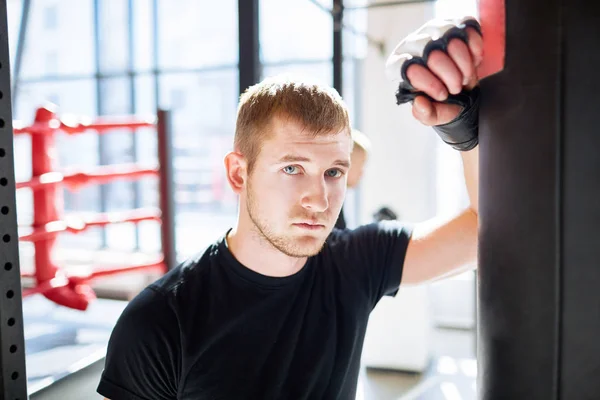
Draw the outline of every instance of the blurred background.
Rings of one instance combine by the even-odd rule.
[[[403,220],[412,222],[455,213],[467,204],[459,154],[441,143],[433,131],[413,120],[409,106],[395,105],[394,88],[383,71],[387,56],[402,38],[432,18],[476,15],[476,0],[407,0],[401,1],[327,0],[7,0],[14,119],[30,124],[38,107],[53,102],[60,116],[87,116],[154,115],[159,108],[172,111],[175,225],[177,256],[179,262],[208,246],[235,222],[237,204],[224,176],[223,156],[231,149],[239,94],[251,81],[284,72],[302,73],[336,86],[348,105],[353,125],[369,136],[372,146],[363,181],[348,193],[344,211],[349,227],[369,222],[380,207],[389,207]],[[359,394],[361,399],[474,399],[476,372],[475,330],[475,275],[470,272],[445,281],[401,290],[397,297],[383,300],[374,313],[367,338]],[[150,221],[137,224],[123,224],[60,236],[58,244],[64,268],[77,268],[95,258],[116,264],[134,256],[140,258],[161,251],[160,229]],[[152,129],[140,129],[134,136],[128,129],[101,135],[91,131],[72,137],[57,135],[58,162],[61,168],[83,168],[120,163],[153,163],[157,155],[157,139]],[[57,355],[58,343],[35,361],[28,361],[32,398],[96,399],[95,386],[102,368],[102,350],[113,321],[108,317],[104,333],[71,362],[81,366],[46,367]],[[65,213],[102,212],[158,206],[156,179],[145,178],[135,182],[116,182],[63,193]],[[84,313],[73,311],[73,316],[40,296],[24,301],[25,318],[56,313],[75,324],[98,313],[118,314],[123,305],[158,275],[140,271],[100,280],[93,285],[100,301]],[[31,145],[29,135],[15,136],[15,170],[17,182],[31,179]],[[33,222],[32,191],[17,191],[18,226],[27,226]],[[20,243],[21,270],[33,272],[33,247],[28,243]],[[29,324],[25,327],[26,341],[43,336]],[[256,36],[240,34],[250,27],[256,29]],[[91,352],[97,356],[81,362]]]

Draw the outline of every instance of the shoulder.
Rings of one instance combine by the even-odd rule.
[[[344,277],[344,282],[348,283],[352,282],[351,287],[357,290],[362,290],[370,300],[370,304],[374,305],[383,295],[395,293],[400,283],[405,258],[412,233],[411,225],[397,221],[381,221],[360,226],[356,229],[334,230],[328,239],[323,249],[323,258],[326,262],[334,265],[334,270]]]
[[[402,222],[394,220],[386,220],[362,225],[354,229],[334,229],[326,241],[326,248],[334,252],[344,252],[355,246],[367,247],[376,245],[379,242],[398,242],[408,244],[411,238],[413,229],[412,225]]]
[[[219,258],[222,251],[222,238],[209,246],[203,251],[187,259],[148,286],[149,289],[162,294],[167,297],[177,296],[188,287],[196,287],[212,269]]]
[[[177,392],[177,386],[181,372],[181,359],[180,320],[169,299],[163,293],[147,287],[129,302],[114,327],[108,343],[104,369],[97,390],[101,394],[109,399],[128,398],[146,398],[161,399],[174,398]]]
[[[320,256],[327,262],[342,265],[346,268],[351,264],[361,268],[366,265],[371,265],[375,263],[386,263],[393,260],[402,264],[412,236],[412,226],[399,221],[380,221],[363,225],[353,229],[334,229],[327,239]]]

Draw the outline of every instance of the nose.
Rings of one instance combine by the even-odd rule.
[[[304,208],[313,212],[324,212],[328,209],[329,205],[327,185],[324,179],[318,179],[310,182],[304,195],[302,199],[302,205]]]

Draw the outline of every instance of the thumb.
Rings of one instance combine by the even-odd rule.
[[[458,105],[435,102],[430,101],[429,99],[423,96],[417,96],[414,101],[412,111],[414,117],[425,125],[430,126],[445,124],[455,119],[460,114],[462,107]]]
[[[459,105],[436,102],[432,103],[434,111],[433,112],[435,116],[435,122],[431,125],[440,125],[448,123],[455,119],[459,115],[463,108]]]

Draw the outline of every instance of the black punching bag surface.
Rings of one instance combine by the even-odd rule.
[[[482,102],[480,117],[480,203],[479,281],[478,398],[486,400],[573,400],[600,399],[600,5],[597,0],[506,0],[503,9],[505,13],[505,55],[503,71],[481,80]],[[489,5],[495,1],[481,0],[481,6]],[[482,13],[483,36],[486,32]]]

